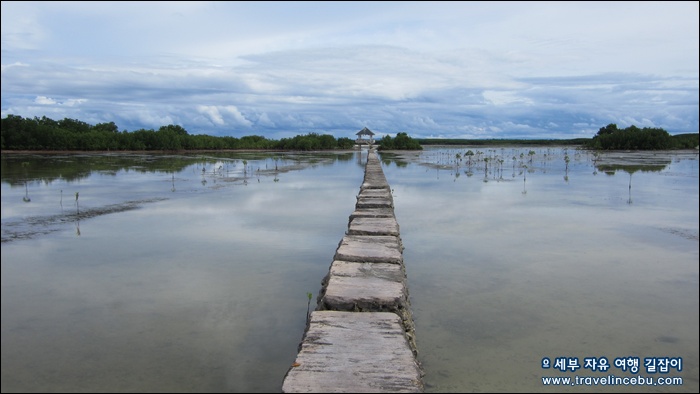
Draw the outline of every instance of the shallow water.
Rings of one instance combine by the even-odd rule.
[[[2,392],[80,391],[279,392],[285,373],[295,357],[305,322],[308,292],[317,293],[345,230],[363,177],[365,151],[339,154],[249,154],[162,156],[143,155],[2,156]],[[435,148],[418,153],[381,155],[393,193],[401,234],[421,363],[425,371],[426,391],[630,391],[626,386],[544,387],[542,376],[634,376],[613,367],[606,373],[581,369],[574,373],[541,369],[541,358],[572,357],[628,357],[683,357],[683,369],[665,375],[684,377],[684,386],[634,388],[638,391],[698,391],[698,157],[694,152],[655,160],[656,167],[626,167],[615,158],[605,160],[570,148],[535,148],[531,158],[527,149]],[[490,169],[454,159],[469,149],[491,156]],[[568,173],[563,157],[570,156]]]
[[[666,375],[685,377],[684,387],[646,387],[640,391],[696,391],[698,384],[698,158],[671,163],[659,172],[634,172],[630,189],[630,174],[620,170],[609,176],[599,171],[583,156],[571,164],[567,180],[560,152],[550,152],[552,162],[530,164],[531,173],[505,168],[503,179],[477,171],[470,178],[464,175],[465,170],[424,165],[423,173],[390,166],[384,171],[394,190],[397,220],[400,224],[419,347],[429,392],[525,392],[554,390],[589,391],[630,391],[630,386],[543,387],[542,376],[636,376],[615,368],[604,373],[581,369],[569,373],[541,369],[542,358],[577,357],[582,365],[584,357],[607,357],[611,362],[618,357],[684,357],[684,371]]]

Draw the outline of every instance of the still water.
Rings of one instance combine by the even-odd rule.
[[[366,151],[334,153],[245,153],[182,155],[2,155],[2,392],[279,392],[286,372],[295,357],[304,329],[309,291],[316,295],[344,233],[363,178]],[[695,151],[643,157],[627,154],[598,156],[571,148],[527,148],[431,147],[422,152],[380,154],[386,176],[392,188],[401,237],[421,363],[425,372],[426,392],[588,391],[697,392],[699,335],[698,206],[698,157]],[[609,376],[683,377],[683,386],[543,386],[542,377]],[[584,358],[640,357],[637,374],[612,366],[606,373],[583,368]],[[644,357],[682,358],[682,367],[665,374],[647,374]],[[542,359],[579,358],[582,367],[573,373],[542,368]]]

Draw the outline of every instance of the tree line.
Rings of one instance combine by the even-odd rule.
[[[620,130],[616,124],[610,124],[599,129],[598,133],[592,138],[563,139],[559,140],[545,139],[482,139],[478,140],[466,139],[416,139],[421,145],[461,145],[484,146],[542,146],[575,145],[595,150],[657,150],[696,149],[699,144],[699,133],[690,133],[671,135],[665,130],[661,128],[640,128],[634,125]]]
[[[332,135],[312,133],[274,140],[262,136],[254,135],[237,138],[228,136],[217,137],[204,134],[190,135],[182,126],[170,124],[157,129],[140,129],[132,132],[120,131],[114,122],[100,123],[93,125],[69,117],[58,121],[45,117],[24,118],[16,115],[9,115],[0,120],[0,146],[2,150],[67,150],[90,151],[167,151],[190,150],[293,150],[304,151],[353,149],[355,141],[346,137],[336,138]],[[698,147],[698,132],[671,136],[666,130],[659,128],[639,128],[634,125],[620,130],[615,123],[602,127],[592,139],[580,138],[569,140],[503,140],[489,139],[477,140],[455,139],[415,139],[400,131],[395,137],[386,135],[377,141],[378,150],[422,150],[422,144],[495,145],[544,145],[563,144],[578,145],[597,150],[634,150],[693,149]]]
[[[207,135],[191,135],[182,127],[178,125],[163,126],[158,129],[140,129],[132,132],[120,131],[114,122],[102,123],[92,125],[79,120],[67,118],[58,121],[45,117],[24,118],[14,115],[10,115],[0,120],[0,142],[2,150],[67,150],[90,151],[167,151],[190,150],[294,150],[305,151],[318,150],[353,149],[354,141],[347,137],[336,138],[332,135],[312,133],[278,140],[269,139],[263,136],[253,135],[239,138],[227,136],[219,137]]]
[[[665,130],[661,128],[651,128],[647,127],[641,128],[633,125],[622,129],[618,128],[616,124],[612,123],[604,127],[601,127],[595,136],[585,144],[588,148],[604,150],[656,150],[679,149],[692,149],[698,147],[698,134],[683,134],[672,136]]]
[[[420,144],[417,139],[410,138],[407,133],[403,132],[398,132],[395,138],[388,135],[383,136],[378,142],[378,150],[422,150],[423,148]]]
[[[459,145],[482,146],[560,146],[565,145],[574,146],[586,144],[591,138],[559,139],[459,139],[437,138],[418,138],[417,141],[422,145]]]

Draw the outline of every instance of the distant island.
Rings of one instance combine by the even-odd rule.
[[[161,126],[158,130],[141,129],[130,132],[120,131],[114,122],[91,125],[83,121],[67,118],[58,121],[45,117],[24,118],[16,115],[9,115],[0,120],[0,146],[3,151],[186,151],[209,150],[265,150],[298,151],[345,150],[355,148],[355,141],[345,137],[336,138],[332,135],[314,133],[276,140],[256,135],[237,138],[228,136],[217,137],[203,134],[191,135],[182,126],[176,125]],[[668,132],[660,128],[640,128],[633,126],[619,130],[614,123],[599,129],[596,136],[590,139],[582,138],[562,140],[535,139],[531,140],[513,139],[425,139],[413,138],[404,132],[397,133],[395,137],[386,135],[375,142],[378,150],[421,150],[423,145],[471,145],[480,146],[529,145],[533,146],[576,145],[595,150],[642,150],[697,149],[699,140],[697,132],[671,136]]]
[[[592,138],[562,139],[557,140],[549,139],[425,139],[416,139],[422,145],[464,145],[487,146],[545,146],[568,145],[580,146],[594,150],[660,150],[697,149],[700,141],[698,133],[690,133],[671,135],[665,130],[661,128],[639,128],[634,125],[620,130],[616,124],[610,124],[599,129],[598,133]]]

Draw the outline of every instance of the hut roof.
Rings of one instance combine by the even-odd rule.
[[[359,136],[362,135],[368,135],[372,136],[376,134],[374,133],[366,127],[365,126],[362,130],[355,134]]]

